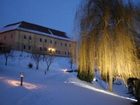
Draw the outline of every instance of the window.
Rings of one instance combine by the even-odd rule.
[[[31,48],[31,46],[28,46],[28,50],[32,49]]]
[[[29,38],[30,41],[32,39],[30,35]]]
[[[65,46],[67,46],[67,43],[65,43]]]
[[[6,36],[4,36],[4,40],[6,40]]]
[[[69,53],[68,51],[68,55],[71,55],[70,51]]]
[[[13,38],[13,34],[11,34],[11,38]]]
[[[61,47],[63,45],[62,41],[61,43]]]
[[[26,39],[26,35],[24,35],[24,39]]]
[[[47,47],[44,47],[44,51],[47,51]]]
[[[23,49],[26,49],[26,47],[27,46],[23,45]]]
[[[50,43],[52,43],[52,40],[50,40]]]
[[[57,50],[57,53],[60,54],[60,52],[61,51]]]
[[[69,44],[69,47],[71,47],[71,44]]]
[[[42,51],[42,47],[40,47],[40,51]]]
[[[67,55],[67,52],[65,52],[65,55]]]
[[[42,38],[40,38],[40,42],[42,42]]]
[[[56,40],[55,42],[55,46],[57,44]]]
[[[45,39],[44,42],[47,42],[47,39]]]

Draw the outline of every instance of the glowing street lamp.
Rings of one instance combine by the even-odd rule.
[[[48,52],[51,54],[54,54],[56,51],[56,49],[54,48],[48,48]]]

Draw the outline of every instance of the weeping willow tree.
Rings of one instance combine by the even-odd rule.
[[[77,13],[79,30],[80,30],[79,45],[78,44],[79,49],[78,53],[79,53],[78,61],[79,67],[78,77],[81,79],[91,82],[93,78],[94,74],[94,71],[95,67],[99,69],[101,73],[103,79],[109,82],[109,89],[111,92],[112,88],[112,83],[113,77],[117,75],[121,76],[124,81],[128,79],[130,77],[135,77],[140,78],[140,69],[138,64],[138,60],[136,52],[136,44],[134,40],[134,35],[132,30],[135,30],[134,25],[135,16],[137,13],[135,10],[133,3],[128,0],[124,2],[124,0],[85,0],[87,1],[83,1],[81,6]]]

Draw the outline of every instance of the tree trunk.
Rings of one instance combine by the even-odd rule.
[[[46,69],[44,73],[45,73],[46,76]]]
[[[113,79],[112,74],[112,70],[110,70],[109,73],[109,91],[112,92],[112,85]]]
[[[8,58],[6,58],[5,64],[7,67]]]
[[[39,67],[39,63],[36,63],[36,68],[38,71]]]

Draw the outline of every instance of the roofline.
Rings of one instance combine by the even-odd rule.
[[[0,33],[3,33],[16,30],[20,30],[24,31],[38,34],[48,36],[53,38],[62,39],[60,40],[64,39],[62,40],[74,41],[75,43],[76,39],[75,41],[69,37],[67,36],[66,32],[61,31],[51,28],[50,28],[36,24],[24,21],[20,21],[15,23],[7,25],[6,25],[2,28],[0,29]],[[23,27],[20,27],[20,26],[23,22],[29,24],[34,25],[48,29],[48,31],[51,30],[52,33],[49,34],[49,33],[39,31],[35,30],[28,29]],[[64,33],[66,37],[60,36],[56,34],[55,35],[52,31],[54,31],[52,30]]]

